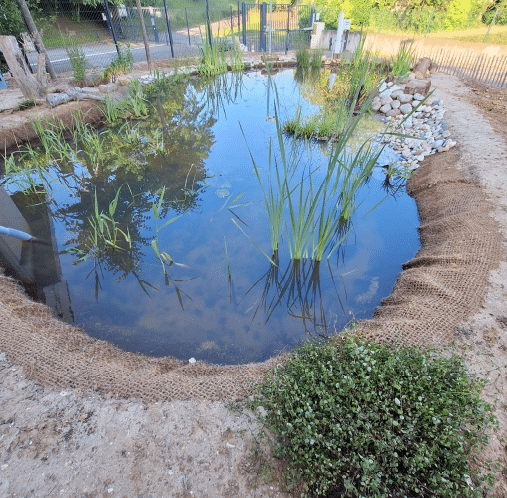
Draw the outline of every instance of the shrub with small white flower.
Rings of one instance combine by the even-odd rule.
[[[389,497],[479,497],[484,486],[492,483],[492,474],[480,475],[469,466],[469,459],[487,442],[486,429],[497,426],[490,407],[478,397],[485,381],[468,374],[464,359],[451,351],[444,352],[421,347],[363,342],[356,338],[347,337],[327,344],[308,343],[294,350],[287,362],[270,371],[249,400],[249,408],[257,411],[261,405],[265,427],[276,436],[275,454],[287,460],[287,484],[304,483],[304,496]]]

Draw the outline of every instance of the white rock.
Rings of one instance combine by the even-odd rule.
[[[385,114],[389,111],[391,110],[391,108],[390,104],[385,104],[379,109],[380,111],[381,112]]]
[[[411,112],[412,110],[412,106],[408,103],[404,104],[402,104],[399,109],[402,114],[407,114]]]
[[[380,103],[380,99],[379,101],[372,103],[371,107],[372,111],[377,112],[382,106],[381,101]]]
[[[413,96],[415,100],[423,100],[424,98],[424,96],[419,93],[415,93],[414,96]]]
[[[392,96],[387,96],[381,99],[382,106],[389,104],[394,100],[390,97]]]
[[[192,357],[192,358],[189,359],[189,363],[191,364],[195,364],[196,363],[196,359]]]
[[[413,96],[408,94],[402,93],[396,98],[402,103],[407,103],[412,101],[413,100]]]

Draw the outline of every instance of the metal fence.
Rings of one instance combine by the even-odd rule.
[[[204,38],[209,32],[215,37],[233,36],[250,50],[267,51],[271,40],[272,51],[288,50],[309,45],[314,14],[313,7],[274,4],[270,18],[268,3],[250,4],[237,2],[235,7],[229,5],[225,8],[213,9],[213,4],[195,6],[194,2],[183,8],[171,8],[167,0],[158,0],[159,6],[142,7],[142,14],[150,47],[150,53],[153,60],[175,57],[193,57],[197,55]],[[104,0],[94,7],[86,6],[73,0],[40,0],[38,12],[32,13],[55,71],[62,72],[71,71],[69,51],[76,48],[85,56],[87,67],[100,69],[108,66],[120,51],[122,44],[129,44],[135,62],[146,60],[140,22],[136,7],[129,5],[113,5]],[[27,38],[25,48],[30,64],[35,70],[37,55],[35,47]],[[268,31],[271,25],[271,37]]]
[[[275,5],[270,16],[266,3],[258,4],[249,4],[243,3],[241,16],[242,22],[242,44],[257,51],[267,51],[270,44],[273,51],[287,51],[291,48],[296,48],[300,46],[309,46],[311,33],[314,17],[314,8],[307,5]]]

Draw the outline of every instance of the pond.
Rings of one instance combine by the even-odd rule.
[[[348,223],[336,225],[333,241],[320,262],[311,257],[311,250],[299,259],[291,258],[290,230],[282,227],[280,244],[275,252],[270,242],[270,226],[265,199],[268,185],[276,184],[275,163],[282,165],[280,145],[298,148],[298,165],[294,186],[311,174],[316,186],[325,176],[331,153],[330,145],[278,136],[274,110],[277,94],[279,116],[292,115],[297,107],[305,114],[319,109],[316,93],[289,68],[271,76],[273,87],[262,72],[224,75],[208,85],[193,79],[173,86],[150,101],[150,118],[121,124],[113,132],[104,130],[93,139],[85,138],[70,161],[47,159],[47,192],[29,192],[20,176],[13,175],[4,183],[10,208],[22,216],[20,226],[38,239],[21,244],[19,259],[2,256],[3,265],[10,263],[11,272],[24,283],[29,295],[52,306],[57,317],[83,328],[91,336],[109,341],[122,349],[157,356],[169,355],[186,360],[193,358],[223,365],[262,361],[310,337],[338,332],[352,320],[371,317],[382,299],[390,294],[403,263],[411,259],[419,248],[417,209],[414,200],[407,195],[403,184],[388,186],[383,166],[389,162],[388,151],[384,151],[364,186],[357,192],[357,208]],[[109,241],[100,251],[96,233],[109,233]],[[303,203],[298,197],[295,209]]]

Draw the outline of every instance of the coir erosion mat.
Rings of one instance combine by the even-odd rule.
[[[376,311],[372,320],[362,321],[359,328],[367,335],[382,340],[400,339],[410,343],[446,345],[453,341],[455,327],[467,316],[477,310],[485,294],[490,270],[496,267],[502,255],[501,238],[495,222],[489,215],[489,205],[480,187],[464,178],[455,165],[459,157],[455,151],[428,157],[408,183],[408,192],[416,198],[421,219],[420,234],[422,247],[414,259],[405,264],[392,293]],[[55,319],[47,306],[33,302],[25,296],[21,287],[5,276],[0,276],[0,348],[11,362],[25,366],[27,375],[43,384],[63,388],[93,389],[117,398],[135,397],[147,402],[191,398],[214,400],[243,397],[249,382],[259,378],[271,367],[283,361],[282,355],[262,363],[234,366],[218,366],[199,362],[192,364],[169,357],[155,358],[121,351],[107,342],[93,339],[81,330]]]

